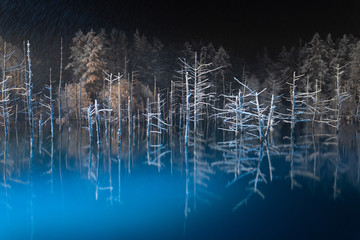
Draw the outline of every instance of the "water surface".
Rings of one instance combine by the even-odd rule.
[[[47,129],[37,135],[31,148],[26,129],[11,132],[9,139],[1,139],[0,239],[205,239],[360,239],[360,163],[360,146],[356,127],[347,124],[338,135],[324,126],[317,127],[315,132],[308,126],[299,126],[292,139],[286,127],[273,133],[271,139],[262,144],[248,138],[233,145],[234,136],[209,129],[191,136],[189,147],[185,147],[182,130],[172,129],[170,134],[156,140],[162,147],[149,147],[144,129],[137,129],[129,136],[125,131],[119,144],[116,129],[102,134],[100,149],[94,136],[91,146],[87,129],[66,128],[52,140]]]

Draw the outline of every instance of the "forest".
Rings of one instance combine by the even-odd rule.
[[[0,7],[0,239],[264,239],[360,239],[360,32],[360,1],[302,1],[296,4],[290,1],[192,1],[100,0],[2,0]]]
[[[247,89],[259,96],[259,105],[265,105],[263,114],[267,115],[271,106],[276,105],[276,110],[284,121],[291,119],[292,114],[297,114],[299,119],[330,124],[338,129],[341,118],[352,119],[358,115],[360,66],[360,41],[352,35],[345,35],[341,38],[333,40],[330,33],[324,39],[316,32],[310,41],[302,43],[289,49],[283,47],[279,53],[272,57],[266,49],[255,57],[250,65],[246,60],[230,54],[222,46],[216,47],[212,43],[194,42],[185,42],[182,46],[166,45],[156,38],[149,39],[138,31],[131,35],[113,28],[109,34],[104,28],[97,31],[91,30],[85,33],[80,30],[74,34],[71,43],[65,45],[61,38],[56,51],[48,52],[41,57],[31,58],[31,42],[24,42],[22,46],[16,45],[5,39],[1,38],[0,50],[1,54],[1,121],[6,135],[9,124],[27,120],[31,126],[40,122],[39,126],[51,121],[52,126],[56,123],[60,126],[65,123],[85,121],[88,107],[97,103],[101,109],[108,109],[101,114],[103,119],[112,119],[109,123],[121,116],[130,119],[144,116],[148,110],[148,101],[152,102],[163,101],[162,112],[163,119],[185,118],[187,109],[200,112],[203,119],[221,116],[219,109],[225,110],[233,97],[244,94]],[[186,80],[186,73],[194,74]],[[194,104],[187,106],[189,100]],[[199,102],[190,99],[197,98]]]
[[[1,181],[0,207],[7,213],[0,220],[0,234],[32,239],[62,232],[61,239],[67,239],[71,236],[91,238],[95,232],[102,238],[125,236],[152,236],[156,239],[163,238],[163,234],[191,239],[195,236],[239,236],[239,227],[245,227],[253,237],[254,227],[266,226],[263,238],[268,238],[269,231],[276,239],[285,226],[289,239],[309,218],[311,227],[322,223],[321,236],[331,228],[343,238],[343,229],[336,226],[339,218],[346,219],[350,230],[345,229],[350,239],[358,233],[356,229],[358,209],[360,174],[360,148],[358,123],[360,96],[360,40],[350,34],[334,40],[330,34],[323,38],[316,32],[308,42],[299,41],[298,46],[283,47],[278,52],[266,49],[251,58],[244,58],[229,50],[211,43],[191,41],[180,44],[166,44],[155,38],[149,38],[137,30],[133,35],[113,28],[111,32],[102,29],[76,32],[70,41],[60,38],[51,47],[27,40],[19,44],[0,37],[0,138],[3,144],[0,163]],[[277,222],[272,217],[287,213]],[[18,233],[19,226],[25,229],[23,233]]]

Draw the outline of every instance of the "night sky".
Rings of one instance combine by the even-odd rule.
[[[148,1],[134,0],[130,1],[100,0],[34,0],[30,1],[20,0],[1,0],[0,5],[0,34],[9,40],[15,39],[20,40],[27,39],[48,42],[54,41],[61,36],[69,40],[80,27],[85,31],[94,28],[104,27],[108,29],[115,27],[131,34],[137,29],[142,33],[150,37],[156,36],[165,43],[181,43],[187,40],[202,40],[206,42],[212,41],[217,45],[223,45],[237,54],[252,55],[261,52],[264,47],[277,52],[282,45],[291,46],[299,43],[299,37],[308,42],[314,33],[318,32],[323,36],[331,32],[336,38],[345,33],[351,33],[358,37],[360,33],[360,1],[296,1],[235,1],[217,1],[209,1],[205,3],[193,3],[196,1]]]

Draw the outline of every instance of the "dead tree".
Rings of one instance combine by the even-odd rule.
[[[53,142],[54,134],[54,106],[53,91],[51,75],[51,69],[50,67],[49,81],[49,85],[45,87],[49,92],[49,95],[44,95],[44,100],[46,101],[41,101],[40,104],[42,107],[46,109],[45,112],[48,117],[47,117],[45,121],[44,122],[43,120],[41,125],[45,125],[48,121],[50,121],[51,133],[51,137]]]
[[[162,157],[171,152],[171,150],[167,150],[167,145],[162,143],[162,135],[168,132],[168,127],[171,126],[162,119],[162,109],[166,103],[161,98],[159,93],[157,96],[157,101],[150,103],[149,98],[147,101],[147,113],[143,115],[146,117],[147,125],[147,164],[152,165],[157,167],[159,171],[164,166],[161,161]],[[157,109],[153,113],[152,109]]]

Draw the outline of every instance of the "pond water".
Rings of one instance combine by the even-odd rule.
[[[49,129],[44,129],[43,134],[37,134],[32,147],[26,134],[29,129],[12,130],[8,140],[1,138],[0,184],[0,239],[360,239],[360,143],[356,127],[351,125],[343,127],[338,136],[324,126],[317,126],[314,131],[310,126],[303,125],[296,128],[296,134],[291,137],[286,126],[274,132],[268,142],[259,144],[252,140],[233,145],[232,136],[209,128],[192,137],[187,148],[184,143],[182,130],[175,129],[158,141],[158,146],[148,144],[145,129],[137,129],[129,136],[125,130],[119,145],[116,128],[101,136],[100,149],[96,142],[96,135],[90,146],[89,136],[86,129],[65,129],[51,141]]]

